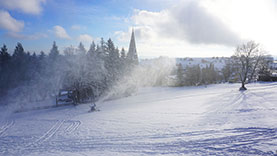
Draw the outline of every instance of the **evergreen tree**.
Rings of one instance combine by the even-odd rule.
[[[44,52],[42,50],[38,56],[37,55],[38,65],[38,72],[41,74],[38,76],[42,77],[43,73],[45,72],[46,64],[46,56]]]
[[[64,73],[64,64],[65,60],[59,53],[58,46],[57,46],[55,41],[54,41],[51,49],[45,64],[46,64],[47,68],[46,66],[44,73],[42,74],[45,76],[47,76],[47,80],[44,81],[44,85],[47,86],[47,91],[51,93],[55,93],[60,89],[61,85],[61,79]]]
[[[10,79],[12,71],[11,73],[10,69],[11,57],[5,44],[4,44],[2,48],[1,46],[0,53],[0,96],[5,94],[3,93],[6,91],[7,91],[10,85]]]
[[[95,41],[93,41],[90,46],[89,50],[88,51],[88,55],[91,56],[95,56],[96,54],[96,46],[94,42]]]
[[[6,65],[7,65],[7,64],[11,58],[10,53],[9,55],[8,50],[5,44],[4,44],[2,48],[1,46],[0,55],[0,69]]]
[[[24,51],[24,49],[21,43],[17,43],[16,47],[15,48],[14,52],[12,56],[11,69],[12,67],[11,80],[12,84],[10,84],[14,87],[18,86],[18,85],[23,83],[27,81],[28,78],[27,74],[28,66],[29,60],[28,62],[29,57]]]
[[[103,55],[107,55],[107,48],[106,43],[103,38],[101,38],[99,50],[101,50],[98,52],[105,54]]]
[[[59,54],[58,46],[57,46],[55,41],[54,41],[52,46],[52,50],[51,48],[49,55],[50,60],[56,60],[58,58]]]
[[[82,42],[80,42],[77,50],[79,55],[85,56],[84,55],[86,54],[86,50]]]
[[[39,56],[38,57],[40,61],[44,60],[46,57],[45,53],[42,51],[41,51]]]
[[[104,51],[105,45],[105,43],[104,38],[101,38],[100,45],[100,49],[101,47]]]
[[[120,54],[120,59],[119,57],[120,63],[120,73],[123,75],[125,75],[127,71],[126,72],[127,66],[127,62],[125,49],[123,48],[122,47]]]
[[[116,69],[118,62],[119,55],[115,48],[114,44],[110,38],[107,42],[107,54],[108,54],[106,59],[105,62],[105,66],[109,74],[109,80],[113,80],[111,79],[116,78],[116,75],[117,69]]]
[[[15,48],[14,52],[12,57],[17,61],[17,60],[22,59],[26,56],[26,52],[25,54],[24,49],[21,43],[18,42],[16,47]]]
[[[107,51],[110,56],[114,55],[115,51],[115,47],[113,41],[110,39],[108,39],[107,44]]]
[[[121,59],[124,60],[126,57],[126,53],[124,48],[122,48],[120,54]]]

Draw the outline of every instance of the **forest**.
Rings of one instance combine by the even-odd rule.
[[[129,60],[123,47],[121,50],[117,49],[111,39],[106,41],[102,38],[99,45],[92,42],[88,51],[84,47],[84,46],[81,42],[77,48],[71,46],[64,49],[63,53],[60,52],[56,42],[54,42],[48,55],[41,51],[39,55],[24,51],[23,45],[20,43],[17,44],[12,55],[10,55],[6,46],[1,47],[0,56],[0,94],[2,105],[16,100],[20,100],[23,105],[31,101],[41,101],[55,95],[61,89],[69,89],[78,91],[78,102],[80,103],[86,100],[95,100],[102,95],[108,92],[117,81],[125,76],[136,64],[130,58]]]

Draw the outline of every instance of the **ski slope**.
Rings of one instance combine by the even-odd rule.
[[[98,108],[102,111],[96,112],[88,113],[89,105],[69,106],[18,113],[8,114],[1,110],[0,133],[0,155],[43,155],[47,156],[52,155],[124,155],[128,156],[133,155],[272,155],[276,154],[277,146],[277,83],[255,83],[257,84],[247,84],[248,90],[244,92],[238,92],[239,84],[224,84],[195,87],[169,88],[165,87],[157,88],[141,88],[136,95],[125,98],[97,103]]]

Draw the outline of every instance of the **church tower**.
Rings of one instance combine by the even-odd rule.
[[[134,29],[132,29],[132,33],[130,42],[128,51],[127,55],[127,59],[131,62],[129,63],[135,63],[133,64],[138,65],[139,61],[138,63],[138,57],[137,53],[135,40]]]

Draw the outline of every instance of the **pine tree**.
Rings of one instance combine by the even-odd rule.
[[[22,59],[26,56],[26,52],[25,54],[24,49],[21,43],[18,42],[13,54],[13,56],[12,56],[15,60]]]
[[[113,41],[110,39],[109,39],[106,44],[107,45],[106,48],[107,49],[106,54],[107,54],[105,58],[105,68],[106,68],[108,73],[107,82],[107,86],[111,86],[113,83],[117,81],[119,76],[120,70],[120,65],[119,50],[116,48],[115,47]]]
[[[107,54],[106,51],[107,53],[107,48],[106,43],[103,38],[101,38],[100,45],[100,52],[101,52],[105,54]]]
[[[41,51],[39,56],[38,57],[40,61],[44,60],[46,57],[45,53],[42,51]]]
[[[82,42],[80,42],[77,50],[79,55],[85,56],[84,55],[86,54],[86,50]]]
[[[109,55],[113,55],[115,51],[115,47],[113,41],[109,38],[107,42],[107,51]]]
[[[124,48],[122,48],[120,54],[121,59],[124,60],[126,57],[126,53]]]
[[[11,72],[8,71],[10,71],[10,67],[9,64],[10,66],[11,57],[5,44],[4,44],[2,48],[0,50],[0,94],[4,92],[4,90],[7,90],[7,88],[9,85],[10,78]]]
[[[88,55],[91,56],[96,56],[96,46],[94,42],[95,41],[93,41],[90,46],[89,50],[88,51]]]
[[[11,76],[11,80],[13,84],[11,84],[15,87],[22,83],[26,82],[28,78],[27,74],[29,59],[28,61],[29,57],[24,51],[24,49],[21,43],[17,43],[17,44],[15,48],[14,52],[12,56],[11,69],[13,72]]]
[[[41,77],[42,75],[45,71],[46,65],[46,56],[44,52],[42,51],[41,51],[37,59],[38,59],[38,71],[40,74]]]
[[[54,41],[47,60],[45,64],[46,64],[47,68],[46,67],[44,75],[48,75],[47,80],[45,80],[45,85],[47,86],[48,92],[52,92],[53,93],[57,92],[60,88],[61,85],[60,80],[64,71],[63,66],[64,68],[64,62],[62,58],[63,58],[59,53],[58,46],[57,46],[55,41]]]
[[[55,60],[59,57],[59,53],[58,46],[57,46],[55,41],[54,41],[52,46],[52,50],[51,48],[49,55],[50,60],[54,61]]]
[[[0,68],[5,66],[9,61],[11,58],[10,53],[9,55],[8,50],[5,44],[4,44],[0,51]]]

